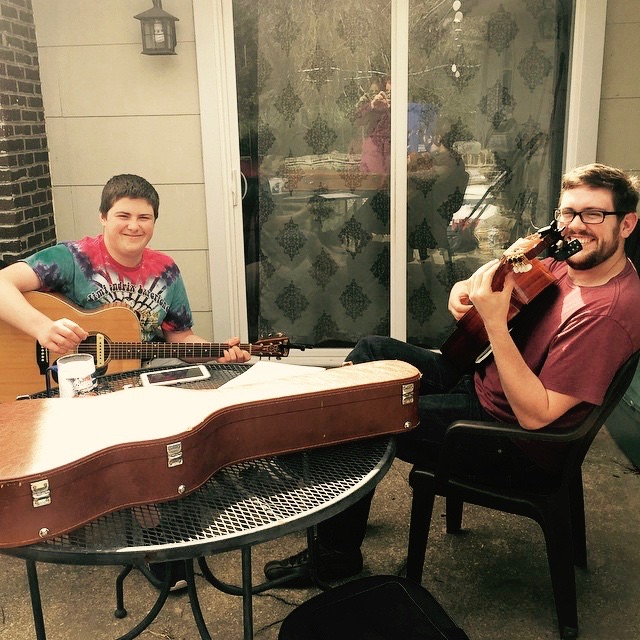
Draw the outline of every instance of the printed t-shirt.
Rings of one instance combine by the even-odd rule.
[[[554,426],[570,426],[580,421],[593,405],[600,404],[616,371],[632,353],[640,348],[640,323],[637,318],[640,307],[640,278],[629,260],[622,272],[604,284],[596,287],[579,287],[568,278],[566,263],[547,258],[542,261],[558,280],[523,311],[524,321],[512,335],[526,363],[548,389],[576,397],[582,401],[554,423]],[[503,393],[495,362],[491,358],[486,365],[479,367],[475,374],[475,388],[482,405],[493,417],[506,422],[516,422],[515,417]]]
[[[160,252],[148,248],[144,249],[140,264],[133,268],[122,265],[111,257],[105,246],[103,236],[99,235],[72,242],[63,242],[40,251],[24,260],[34,271],[42,282],[41,291],[58,292],[83,309],[93,309],[106,304],[117,302],[127,304],[139,318],[143,342],[163,337],[163,331],[171,332],[191,329],[193,322],[192,315],[183,281],[179,270],[172,258]]]

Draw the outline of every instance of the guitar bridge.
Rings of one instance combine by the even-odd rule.
[[[96,367],[101,367],[104,365],[106,357],[105,352],[105,338],[103,334],[98,333],[96,336],[95,348],[96,346],[95,361]]]
[[[35,343],[35,353],[36,363],[39,369],[40,375],[45,375],[48,368],[49,364],[48,350],[41,346],[37,340]]]

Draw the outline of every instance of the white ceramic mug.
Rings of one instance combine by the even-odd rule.
[[[59,396],[62,398],[67,397],[74,397],[93,394],[96,386],[95,375],[95,363],[92,354],[71,354],[59,358],[56,363],[58,371]]]

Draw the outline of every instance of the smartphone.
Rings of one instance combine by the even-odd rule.
[[[185,382],[192,382],[206,379],[210,377],[210,373],[206,366],[201,364],[197,364],[178,368],[147,372],[140,374],[140,379],[143,386],[160,385],[170,385]]]

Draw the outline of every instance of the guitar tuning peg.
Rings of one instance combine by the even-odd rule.
[[[514,265],[513,269],[515,273],[525,273],[531,270],[533,266],[531,263],[527,262],[523,262],[516,265]]]

